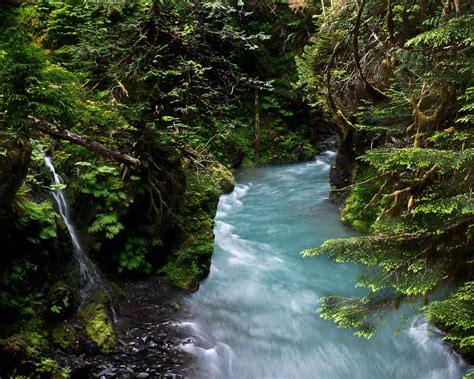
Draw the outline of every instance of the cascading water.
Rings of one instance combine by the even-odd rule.
[[[400,378],[407,379],[424,378],[459,379],[469,366],[443,342],[439,332],[414,311],[404,308],[385,318],[385,324],[370,341],[353,336],[351,330],[339,329],[330,321],[321,319],[315,312],[319,297],[332,294],[355,296],[365,293],[363,289],[354,287],[353,279],[361,268],[350,264],[336,264],[325,257],[301,258],[300,253],[303,249],[320,245],[326,239],[351,236],[353,231],[339,223],[337,207],[328,200],[329,185],[327,176],[334,153],[327,152],[312,162],[302,164],[246,169],[238,177],[238,184],[232,194],[221,196],[216,217],[215,236],[215,250],[210,275],[198,291],[188,297],[188,306],[192,313],[191,319],[179,325],[192,336],[192,341],[184,344],[183,349],[196,355],[201,378],[276,379],[309,378],[333,379],[352,378]],[[403,321],[403,316],[410,313],[409,321]],[[397,328],[401,330],[398,334],[393,331]]]
[[[73,246],[73,250],[74,256],[78,264],[81,283],[81,304],[85,302],[95,290],[101,289],[104,291],[110,303],[110,309],[113,315],[114,320],[117,319],[113,308],[109,289],[100,275],[95,265],[90,259],[86,252],[82,247],[76,230],[71,220],[69,209],[65,194],[62,188],[58,186],[59,187],[51,191],[52,195],[55,200],[62,219],[70,235]],[[51,173],[55,184],[60,185],[64,184],[63,180],[56,172],[51,158],[45,155],[44,160],[47,167]]]

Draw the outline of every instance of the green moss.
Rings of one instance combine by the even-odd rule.
[[[187,290],[197,290],[200,280],[204,279],[208,275],[213,252],[212,233],[212,226],[208,225],[203,227],[203,235],[198,238],[191,236],[180,246],[172,254],[173,260],[171,260],[159,271],[163,276],[164,281],[179,288]]]
[[[64,368],[60,367],[56,361],[52,359],[48,358],[44,358],[39,361],[35,363],[35,373],[42,377],[48,377],[54,379],[70,378],[70,371],[68,368]]]
[[[25,334],[19,333],[2,340],[0,340],[0,359],[6,362],[11,361],[20,364],[31,356],[31,350],[29,347],[29,338]]]
[[[205,169],[196,171],[191,169],[187,170],[187,187],[181,211],[176,220],[182,232],[182,242],[172,251],[166,264],[160,271],[165,281],[181,289],[196,290],[200,281],[208,275],[213,251],[213,220],[220,194],[233,190],[235,181],[232,172],[219,163],[212,163]]]
[[[233,175],[231,171],[221,164],[214,162],[209,168],[211,177],[217,190],[222,193],[230,193],[233,189],[235,184],[235,180]]]
[[[83,322],[87,336],[91,339],[101,352],[105,353],[111,350],[115,344],[115,336],[112,323],[105,308],[106,299],[104,293],[98,293],[91,303],[82,309],[79,315],[79,320]]]
[[[374,182],[368,182],[365,184],[358,185],[352,188],[350,193],[345,201],[341,216],[341,221],[351,226],[361,233],[368,233],[372,232],[373,225],[377,218],[381,209],[381,203],[377,202],[371,206],[366,208],[366,206],[377,193],[383,183],[376,181]],[[358,167],[356,171],[356,177],[358,182],[364,182],[373,175],[373,171],[367,168],[362,167]]]
[[[112,291],[114,296],[118,299],[122,300],[124,299],[126,295],[123,289],[117,284],[109,281],[108,283],[110,288]]]
[[[59,326],[53,329],[51,333],[52,342],[56,345],[64,349],[66,349],[72,346],[76,343],[76,339],[77,335],[75,328],[71,326],[66,323],[64,323]]]
[[[260,164],[285,163],[309,160],[317,153],[316,148],[310,143],[306,137],[295,132],[289,130],[289,124],[279,118],[275,119],[267,119],[261,130],[261,137]]]
[[[160,271],[163,275],[164,281],[178,288],[191,291],[197,289],[199,282],[199,270],[196,269],[196,267],[182,267],[176,264],[176,262],[168,262]]]

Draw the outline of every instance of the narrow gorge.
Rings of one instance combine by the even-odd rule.
[[[168,378],[179,379],[407,378],[474,379],[474,82],[474,5],[473,1],[405,0],[0,0],[0,378]]]

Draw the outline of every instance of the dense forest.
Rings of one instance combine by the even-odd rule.
[[[213,221],[220,194],[232,192],[239,167],[308,161],[325,146],[337,144],[337,157],[331,169],[331,199],[341,207],[341,221],[359,231],[354,238],[327,240],[322,246],[303,251],[303,256],[325,255],[336,261],[365,265],[356,285],[368,288],[366,297],[348,298],[336,293],[321,299],[318,314],[366,339],[373,336],[386,315],[404,303],[416,304],[429,321],[446,332],[445,339],[468,360],[474,360],[474,206],[473,202],[474,158],[473,3],[456,0],[376,0],[303,2],[210,0],[2,0],[0,8],[0,377],[69,377],[72,372],[57,359],[58,354],[105,354],[118,343],[114,334],[113,305],[124,293],[116,283],[128,278],[158,275],[165,284],[192,292],[209,273],[213,251]],[[77,268],[78,250],[65,216],[72,218],[91,265],[100,269],[101,282],[84,294],[87,276]],[[55,197],[64,195],[70,209],[59,209]],[[52,176],[51,166],[62,178]]]

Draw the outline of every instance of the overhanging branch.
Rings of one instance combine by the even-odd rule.
[[[83,146],[92,151],[104,157],[109,158],[128,165],[134,166],[138,166],[141,164],[140,160],[129,155],[82,136],[76,134],[68,130],[60,130],[48,122],[29,115],[28,119],[36,125],[40,131],[53,137],[71,142]]]

